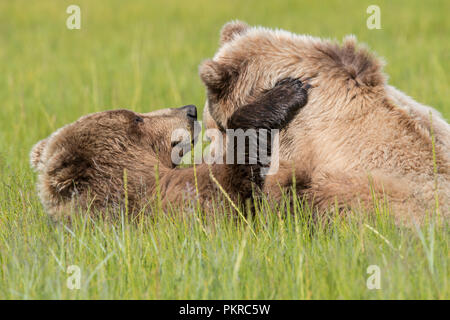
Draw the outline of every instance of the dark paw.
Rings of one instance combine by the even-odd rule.
[[[307,94],[307,90],[312,87],[308,84],[304,83],[299,79],[295,78],[284,78],[276,83],[274,87],[270,90],[268,91],[271,91],[275,93],[283,93],[287,95],[292,94],[299,93],[304,95]]]
[[[309,86],[303,84],[299,79],[287,78],[280,81],[271,89],[267,90],[255,101],[238,109],[230,118],[228,122],[228,128],[240,128],[244,129],[253,128],[279,129],[284,127],[290,121],[291,121],[300,108],[306,105],[308,96],[307,90]]]
[[[300,90],[303,88],[303,83],[299,79],[291,78],[288,77],[278,81],[273,88],[282,87],[287,89]]]
[[[298,79],[290,78],[286,78],[277,82],[273,89],[269,90],[269,94],[275,99],[287,106],[291,109],[298,109],[304,106],[307,102],[308,90],[311,86],[302,82]]]

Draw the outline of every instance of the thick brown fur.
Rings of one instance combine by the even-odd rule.
[[[141,207],[147,196],[153,194],[156,180],[155,173],[157,169],[160,175],[171,174],[173,167],[171,159],[171,132],[178,128],[191,129],[193,123],[182,109],[166,109],[147,114],[139,114],[126,110],[117,110],[101,112],[85,116],[73,123],[58,130],[49,137],[39,142],[33,147],[30,157],[32,166],[38,173],[38,190],[41,201],[48,212],[56,219],[72,214],[75,208],[101,210],[107,207],[124,206],[124,175],[126,175],[127,185],[128,205],[132,211]]]
[[[235,203],[251,196],[253,188],[263,187],[260,170],[263,166],[257,163],[250,166],[248,158],[244,164],[201,164],[194,168],[176,168],[172,161],[172,154],[182,152],[184,148],[177,137],[173,140],[172,133],[177,129],[184,129],[190,131],[192,137],[196,110],[194,106],[187,106],[176,109],[166,109],[144,114],[140,114],[127,110],[117,110],[101,112],[85,116],[75,122],[60,129],[34,146],[30,155],[31,166],[38,172],[38,189],[40,198],[45,208],[54,219],[69,217],[79,208],[95,213],[105,214],[107,208],[116,208],[123,209],[127,204],[129,213],[134,214],[143,210],[154,199],[160,196],[163,209],[180,206],[187,201],[198,200],[201,205],[208,207],[211,201],[221,195],[220,186]],[[269,109],[263,121],[249,113],[235,116],[228,124],[230,128],[257,129],[278,129],[286,125],[307,101],[307,93],[299,80],[289,79],[279,83],[263,95],[260,102],[256,102],[252,105],[243,106],[244,110],[249,108],[266,109],[269,101],[279,107]],[[289,96],[289,102],[277,101],[281,95],[284,100]],[[188,141],[183,143],[192,143],[189,136]]]
[[[206,125],[225,127],[227,122],[236,109],[252,101],[264,90],[283,78],[288,77],[298,78],[312,86],[308,96],[308,103],[281,134],[280,158],[287,168],[281,168],[277,174],[267,178],[265,186],[266,192],[276,198],[280,193],[280,188],[288,188],[292,181],[288,176],[296,175],[296,181],[301,181],[300,193],[306,195],[318,212],[325,212],[337,203],[342,208],[360,206],[371,208],[374,197],[388,200],[396,221],[400,223],[422,222],[428,214],[435,212],[437,197],[440,214],[447,218],[450,214],[450,127],[434,109],[421,105],[387,83],[387,78],[382,71],[383,62],[363,46],[359,45],[354,37],[346,37],[342,44],[309,36],[297,35],[285,31],[254,27],[235,21],[225,25],[222,30],[221,45],[213,59],[204,61],[200,67],[199,73],[206,87],[208,97],[205,107],[204,117]],[[433,154],[432,128],[434,133],[435,150]]]

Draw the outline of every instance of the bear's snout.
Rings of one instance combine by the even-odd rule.
[[[189,120],[196,121],[197,119],[197,109],[195,105],[188,105],[178,108],[182,110],[186,113],[186,115]]]

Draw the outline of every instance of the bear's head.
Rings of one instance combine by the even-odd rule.
[[[377,59],[365,48],[357,45],[354,36],[346,37],[342,44],[305,35],[298,35],[282,30],[272,30],[260,27],[251,27],[241,21],[234,21],[226,24],[221,31],[219,48],[214,57],[205,61],[200,65],[199,74],[207,90],[207,99],[204,110],[203,120],[208,128],[218,126],[220,130],[226,128],[227,120],[239,106],[251,103],[266,90],[273,87],[275,83],[284,78],[293,78],[309,84],[312,88],[308,93],[308,105],[326,110],[328,103],[340,104],[344,105],[347,101],[338,101],[345,96],[349,101],[356,95],[358,90],[371,90],[385,81],[384,77],[380,71],[382,63]],[[307,112],[312,108],[305,108],[300,112]]]
[[[69,210],[74,201],[80,200],[79,203],[91,203],[95,208],[118,204],[125,198],[124,177],[127,177],[127,196],[130,206],[136,205],[146,193],[148,188],[155,188],[155,169],[166,170],[175,166],[172,160],[172,154],[179,156],[187,149],[185,144],[191,144],[197,115],[196,107],[190,105],[176,109],[165,109],[143,114],[127,110],[115,110],[96,113],[81,117],[79,120],[58,130],[49,137],[37,143],[33,148],[30,155],[31,166],[39,173],[38,187],[41,200],[50,214],[61,214],[65,210]],[[171,134],[178,130],[179,134]]]

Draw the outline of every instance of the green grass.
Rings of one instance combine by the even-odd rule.
[[[225,298],[296,299],[340,298],[373,299],[449,299],[448,226],[434,221],[420,229],[395,227],[380,206],[375,219],[358,216],[348,219],[338,219],[326,227],[308,224],[304,209],[300,208],[290,215],[280,217],[274,209],[262,208],[250,226],[219,212],[212,218],[172,218],[163,215],[137,223],[92,221],[80,214],[71,226],[51,223],[40,204],[35,191],[36,178],[28,164],[28,154],[32,145],[61,126],[89,112],[122,107],[143,111],[192,103],[203,107],[205,92],[197,74],[198,65],[204,59],[212,56],[217,48],[219,30],[226,21],[238,18],[247,22],[330,38],[340,39],[351,32],[386,59],[390,82],[416,99],[441,111],[446,118],[450,118],[450,95],[448,90],[450,67],[450,21],[447,16],[450,6],[449,1],[375,1],[381,8],[382,30],[368,30],[366,8],[374,1],[284,2],[238,1],[55,1],[0,1],[0,299],[154,298],[219,299]],[[79,3],[82,13],[82,30],[68,30],[65,26],[67,5]],[[381,273],[381,290],[369,290],[366,286],[368,265],[379,265]],[[69,290],[66,284],[70,264],[81,267],[81,290]],[[185,216],[192,216],[192,210],[184,208]]]

